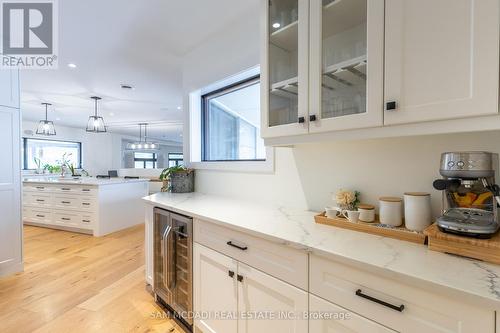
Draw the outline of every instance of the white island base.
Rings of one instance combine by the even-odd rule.
[[[140,224],[144,223],[144,208],[141,198],[148,194],[148,180],[140,179],[92,179],[73,180],[25,179],[23,185],[23,218],[24,224],[46,227],[90,234],[97,236],[101,236]]]

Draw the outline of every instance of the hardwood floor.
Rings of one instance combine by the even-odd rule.
[[[30,332],[72,333],[83,332],[168,332],[183,333],[184,331],[171,320],[165,317],[161,309],[155,304],[152,296],[146,289],[144,278],[144,226],[135,227],[103,237],[97,238],[86,235],[29,226],[24,226],[24,249],[25,271],[16,275],[0,279],[0,333],[13,332],[17,333]]]

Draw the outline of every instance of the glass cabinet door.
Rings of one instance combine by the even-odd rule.
[[[383,48],[383,21],[384,11],[383,0],[311,0],[311,104],[310,113],[316,117],[311,118],[311,131],[325,131],[335,129],[348,129],[375,126],[382,121]],[[379,109],[369,109],[372,102],[380,103]],[[367,103],[368,98],[377,98]],[[376,84],[376,80],[381,80],[377,88]],[[378,96],[372,94],[378,90]],[[372,87],[374,91],[370,94]]]
[[[263,120],[264,136],[274,136],[286,133],[291,134],[307,131],[307,125],[305,117],[307,106],[307,92],[308,86],[307,64],[308,50],[307,46],[308,34],[308,0],[264,0],[267,6],[266,25],[266,41],[262,79],[266,81],[263,85],[263,92],[266,97],[264,107],[266,115]]]

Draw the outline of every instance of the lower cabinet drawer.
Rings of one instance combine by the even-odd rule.
[[[357,333],[395,333],[395,331],[345,309],[313,295],[309,295],[309,332],[314,333],[346,332]]]
[[[495,333],[495,312],[432,293],[349,266],[314,255],[310,255],[310,293],[320,297],[328,301],[399,332],[449,333],[453,332],[460,333],[472,332]]]
[[[81,221],[80,220],[81,216],[80,215],[75,213],[76,214],[61,212],[55,212],[53,221],[56,223],[61,224],[65,224],[69,225],[74,226],[78,225]]]
[[[52,205],[52,197],[50,193],[34,193],[27,192],[23,193],[23,201],[25,205],[35,206],[37,207],[44,208],[50,208]]]
[[[239,261],[247,264],[304,290],[308,290],[308,255],[305,251],[301,251],[296,249],[259,238],[250,235],[217,225],[213,223],[200,220],[194,220],[194,240],[199,243],[209,248],[213,249]]]
[[[49,210],[26,208],[28,209],[23,209],[23,220],[28,222],[41,223],[48,224],[52,222],[52,212]]]
[[[80,209],[81,203],[81,199],[79,196],[61,195],[55,195],[53,199],[53,206],[54,208],[63,209]]]

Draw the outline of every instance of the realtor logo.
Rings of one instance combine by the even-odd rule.
[[[53,0],[33,0],[29,1],[11,0],[0,0],[1,6],[2,52],[2,58],[1,67],[34,68],[57,68],[57,3]]]

